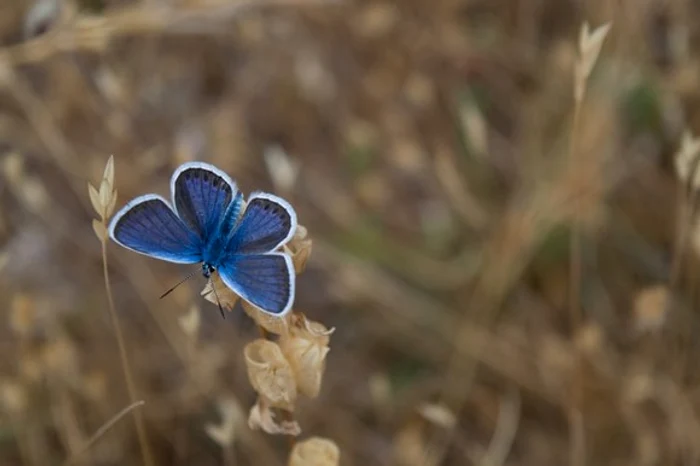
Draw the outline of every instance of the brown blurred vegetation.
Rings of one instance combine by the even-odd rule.
[[[692,220],[683,215],[683,190],[672,168],[683,129],[700,130],[700,4],[689,0],[291,0],[238,2],[222,0],[64,0],[58,12],[51,1],[7,0],[0,4],[0,292],[4,312],[0,329],[0,464],[57,465],[80,450],[95,431],[129,403],[109,316],[86,182],[98,183],[109,154],[115,154],[118,206],[145,192],[167,193],[170,173],[190,158],[208,161],[227,171],[246,193],[256,189],[276,192],[293,204],[315,243],[307,269],[299,278],[295,308],[335,329],[320,397],[298,406],[303,438],[316,434],[337,442],[345,465],[688,465],[700,463],[698,270]],[[237,424],[233,446],[226,453],[207,435],[206,425],[219,423],[218,405],[234,402],[244,415],[255,400],[243,366],[242,349],[258,332],[239,308],[223,322],[216,308],[199,297],[203,282],[194,280],[162,301],[157,297],[189,270],[109,246],[112,283],[151,445],[157,465],[284,465],[290,448],[287,439],[249,431],[244,420]],[[575,171],[568,166],[578,34],[582,23],[614,22],[589,85],[580,120]],[[133,423],[123,419],[81,457],[84,464],[142,464]],[[569,229],[574,211],[581,222],[581,322],[573,328],[570,314]],[[196,341],[184,331],[181,318],[194,306],[201,308],[202,325]],[[687,249],[676,243],[680,224],[690,232]]]

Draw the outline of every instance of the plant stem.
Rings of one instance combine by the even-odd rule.
[[[570,241],[570,288],[569,299],[571,334],[574,341],[577,337],[582,321],[580,305],[582,272],[581,237],[579,212],[578,191],[573,197],[573,210]],[[569,415],[570,460],[571,466],[582,466],[586,465],[585,450],[585,434],[583,413],[581,407],[583,374],[581,368],[581,356],[575,344],[574,379],[572,385],[572,400]],[[577,142],[583,94],[580,99],[575,99],[575,103],[571,134],[569,153],[569,169],[573,174],[577,164]]]
[[[74,455],[65,462],[63,466],[67,466],[76,462],[79,457],[85,453],[90,447],[113,427],[117,423],[132,410],[145,404],[144,400],[140,400],[131,404],[123,409],[98,429],[79,452]]]
[[[117,340],[122,368],[126,380],[130,403],[137,403],[136,396],[136,392],[132,377],[120,323],[115,308],[111,286],[109,278],[107,256],[107,245],[106,240],[101,241],[102,250],[103,272],[110,316]],[[143,459],[145,466],[153,466],[154,464],[149,447],[142,414],[140,410],[134,410],[134,420],[136,428]]]

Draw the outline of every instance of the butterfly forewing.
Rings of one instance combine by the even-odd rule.
[[[219,226],[224,215],[237,191],[235,184],[227,175],[211,165],[198,162],[185,163],[174,173],[171,183],[171,187],[173,194],[173,203],[178,214],[182,220],[206,242],[211,240],[213,236],[219,233]]]
[[[278,253],[262,254],[236,255],[228,257],[218,271],[225,284],[244,299],[266,312],[279,316],[286,314],[291,308],[294,298],[295,276],[292,261],[287,255]]]
[[[242,217],[232,233],[228,243],[227,250],[234,254],[253,254],[273,251],[291,239],[297,224],[296,215],[292,207],[285,201],[279,197],[264,193],[253,193],[250,197]]]
[[[146,195],[135,199],[128,204],[115,215],[110,224],[110,235],[113,240],[125,247],[140,253],[167,261],[179,263],[196,263],[202,261],[201,254],[202,246],[201,241],[178,217],[161,197],[154,195]]]

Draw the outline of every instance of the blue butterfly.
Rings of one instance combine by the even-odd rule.
[[[110,237],[118,244],[141,254],[171,262],[187,264],[202,263],[202,273],[208,280],[216,270],[226,285],[243,299],[272,315],[282,316],[292,308],[295,291],[295,273],[291,258],[286,254],[276,251],[290,240],[296,230],[297,222],[296,213],[289,203],[274,195],[261,192],[251,193],[243,211],[244,200],[234,181],[226,174],[210,164],[199,162],[190,162],[182,165],[175,171],[171,179],[172,206],[159,195],[149,194],[135,198],[114,215],[109,227]]]

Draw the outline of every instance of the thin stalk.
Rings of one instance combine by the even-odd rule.
[[[117,423],[132,410],[145,404],[144,400],[140,400],[131,404],[123,409],[98,429],[79,452],[74,455],[65,462],[63,466],[69,466],[78,460],[83,454],[89,450],[91,446],[95,443],[113,427]]]
[[[131,404],[136,403],[136,392],[127,355],[123,336],[118,316],[115,309],[114,301],[109,277],[107,256],[106,241],[101,241],[102,251],[103,272],[110,316],[117,340],[122,368],[126,380],[129,397]],[[147,436],[142,414],[139,409],[134,412],[134,420],[143,460],[145,466],[153,466],[154,464],[148,443]]]
[[[570,320],[572,338],[576,338],[582,322],[582,317],[580,308],[582,271],[581,240],[578,193],[573,198],[573,211],[570,241],[570,289],[569,298]],[[583,374],[581,368],[581,356],[575,345],[575,357],[574,378],[572,386],[572,398],[569,415],[570,462],[571,466],[582,466],[586,465],[584,419],[581,407]],[[578,163],[577,156],[578,133],[580,122],[581,107],[583,100],[583,94],[580,99],[575,100],[569,152],[569,169],[573,171]]]

